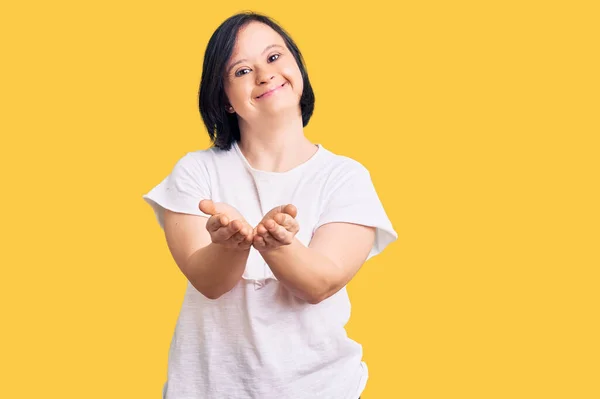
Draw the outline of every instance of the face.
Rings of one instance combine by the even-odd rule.
[[[225,67],[224,87],[227,98],[234,111],[238,116],[248,122],[254,121],[264,117],[280,115],[285,111],[296,110],[300,108],[299,102],[303,89],[303,82],[300,70],[292,53],[288,50],[282,37],[267,25],[253,21],[238,32],[233,52]]]

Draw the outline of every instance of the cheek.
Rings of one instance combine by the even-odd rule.
[[[251,88],[249,91],[246,85],[242,84],[242,82],[237,82],[234,84],[230,84],[225,87],[225,93],[229,101],[233,107],[242,103],[247,99],[251,92]]]
[[[297,90],[299,95],[301,96],[303,91],[303,81],[302,76],[300,72],[298,72],[298,79]]]
[[[303,90],[303,81],[302,76],[300,70],[296,64],[289,66],[286,70],[288,78],[291,82],[294,88],[294,92],[298,93],[298,95],[301,95]]]
[[[228,83],[224,84],[224,92],[226,97],[226,101],[227,101],[231,104],[233,101],[235,96],[234,95],[234,91],[230,84],[226,84]]]

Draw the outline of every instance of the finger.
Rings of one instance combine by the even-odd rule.
[[[247,237],[239,232],[238,232],[234,234],[233,234],[230,239],[233,242],[237,244],[241,244],[246,238]]]
[[[265,221],[264,225],[269,232],[273,232],[278,230],[276,228],[281,227],[275,220],[271,219]]]
[[[274,215],[278,213],[281,213],[283,209],[283,206],[277,206],[265,214],[263,220],[270,218]]]
[[[210,217],[208,221],[207,222],[207,230],[211,232],[215,232],[221,228],[227,226],[229,223],[229,218],[225,215],[221,214],[217,214],[215,215]]]
[[[286,217],[286,216],[291,218],[292,217],[288,215],[283,213],[279,213],[275,215],[273,219],[276,223],[283,226],[287,218]]]
[[[276,215],[274,219],[278,224],[282,226],[287,230],[291,232],[296,233],[299,229],[298,221],[288,214],[281,213],[277,215]]]
[[[277,224],[273,219],[266,219],[263,224],[266,229],[270,231],[276,228]]]
[[[275,248],[281,245],[280,244],[279,241],[269,234],[266,234],[268,235],[262,237],[266,244],[266,246],[274,248]]]
[[[264,238],[270,235],[269,231],[266,229],[263,230],[265,231],[261,233],[260,236]]]
[[[248,245],[248,246],[252,245],[252,244],[254,240],[254,236],[255,236],[252,229],[250,227],[250,232],[246,235],[244,240],[243,243],[244,245]]]
[[[244,226],[242,226],[237,232],[232,235],[231,240],[238,244],[243,242],[247,238],[249,234],[248,232],[248,228]],[[235,221],[230,224],[233,225],[239,221]]]
[[[218,229],[216,232],[213,233],[213,242],[221,243],[225,243],[226,241],[231,240],[232,236],[236,233],[233,233],[226,227]]]
[[[292,217],[296,217],[295,216],[297,212],[295,206],[291,205],[280,205],[275,207],[268,212],[264,217],[266,219],[271,218],[275,215],[279,213],[284,213],[291,214]]]
[[[199,204],[199,209],[204,213],[209,215],[213,215],[217,214],[216,208],[214,202],[211,200],[201,200]]]
[[[289,215],[293,218],[296,218],[298,212],[296,207],[292,204],[289,204],[284,207],[283,208],[282,212]]]
[[[241,231],[243,227],[243,223],[239,220],[232,220],[227,227],[228,233],[229,235],[230,233],[230,237],[236,234]]]
[[[256,229],[256,234],[263,236],[268,233],[268,231],[262,223],[258,225]]]
[[[255,248],[260,249],[264,249],[266,246],[266,244],[263,237],[259,236],[255,236],[253,240],[253,244]]]
[[[219,242],[223,242],[229,240],[239,231],[242,226],[242,224],[239,220],[235,220],[230,222],[227,226],[220,227],[216,232],[213,232],[214,239]]]
[[[288,232],[284,227],[278,224],[276,224],[274,228],[269,230],[270,235],[278,241],[282,243],[287,244],[289,243],[291,239],[292,233]]]

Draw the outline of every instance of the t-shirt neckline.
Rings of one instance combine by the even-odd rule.
[[[269,176],[278,177],[286,177],[299,171],[307,167],[313,163],[320,155],[324,151],[322,144],[318,143],[314,143],[317,147],[317,151],[308,159],[302,163],[287,171],[283,172],[274,172],[261,170],[253,168],[242,152],[238,145],[238,141],[234,141],[233,146],[236,152],[242,161],[249,170],[253,173],[257,175]]]

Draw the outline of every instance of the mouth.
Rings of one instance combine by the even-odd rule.
[[[273,89],[261,95],[256,97],[256,99],[259,99],[267,97],[271,95],[276,91],[283,87],[288,83],[286,82],[281,85],[280,85]]]

